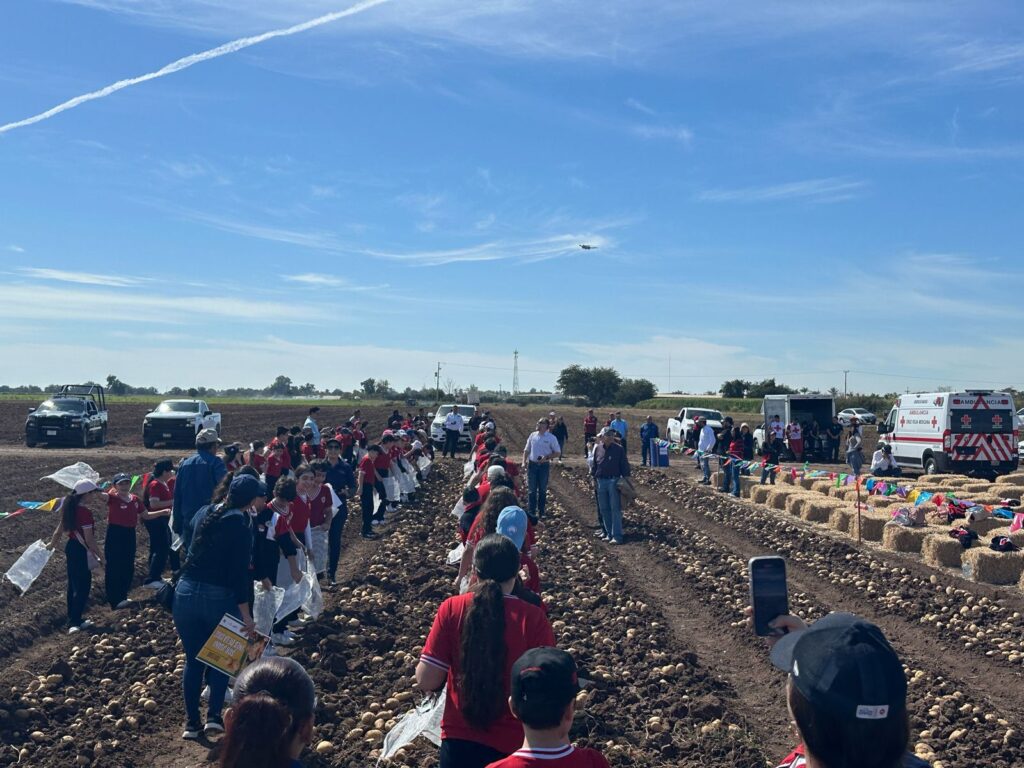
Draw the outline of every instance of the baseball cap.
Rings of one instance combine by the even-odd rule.
[[[326,447],[331,447],[332,445],[336,446],[340,448],[342,443],[336,438],[329,438],[326,442]]]
[[[196,446],[213,444],[222,442],[215,429],[206,428],[201,430],[196,436],[195,443]]]
[[[266,497],[268,493],[266,484],[249,474],[241,474],[233,478],[229,486],[229,496],[239,504],[244,506],[250,504],[256,497]]]
[[[496,525],[496,533],[500,534],[511,540],[517,549],[521,550],[525,539],[527,528],[527,517],[525,512],[520,506],[508,506],[503,509],[498,517]]]
[[[609,427],[603,427],[599,433],[599,437],[609,436],[613,437],[617,435],[617,431]]]
[[[488,480],[494,479],[494,478],[505,474],[505,469],[501,466],[496,465],[492,465],[488,467],[486,475]]]
[[[73,492],[77,495],[82,495],[99,490],[101,490],[97,484],[92,480],[84,478],[76,482],[73,488]]]
[[[131,482],[131,477],[126,473],[121,472],[116,474],[112,479],[112,484],[116,485],[122,482]]]
[[[563,710],[575,697],[579,691],[577,669],[572,656],[565,651],[552,647],[537,647],[527,651],[514,662],[511,672],[510,689],[514,709],[524,723],[528,724],[553,710]]]
[[[793,683],[813,707],[824,709],[838,717],[851,720],[882,720],[905,711],[907,685],[902,663],[878,627],[853,614],[836,612],[822,618],[806,629],[788,633],[777,642],[771,652],[772,664],[791,675]]]

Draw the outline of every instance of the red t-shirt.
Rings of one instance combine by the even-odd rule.
[[[267,457],[261,455],[255,451],[251,451],[249,455],[248,464],[259,472],[263,473],[268,462]]]
[[[333,506],[333,502],[331,494],[331,490],[328,485],[323,484],[317,494],[309,500],[310,508],[309,522],[314,527],[321,525],[326,522],[326,511]]]
[[[368,453],[359,461],[358,469],[363,479],[364,486],[372,486],[376,481],[376,466],[375,461]]]
[[[378,470],[388,470],[390,466],[391,460],[388,450],[379,454],[376,459],[373,460],[374,468]]]
[[[144,510],[141,500],[135,494],[130,494],[130,498],[126,502],[115,492],[107,493],[108,513],[108,525],[114,525],[123,527],[134,528],[138,525],[139,516]]]
[[[153,500],[166,502],[167,501],[173,501],[173,496],[174,478],[171,478],[167,483],[157,480],[151,480],[148,485],[148,500],[152,502]],[[148,508],[150,511],[154,511],[151,502]],[[165,506],[164,510],[169,509]]]
[[[530,748],[522,747],[508,757],[490,764],[487,768],[609,768],[609,764],[604,756],[598,751],[586,748],[575,748],[571,744],[560,747],[548,748]]]
[[[316,459],[322,459],[326,457],[326,450],[323,444],[319,446],[314,446],[308,443],[303,443],[300,450],[307,463]]]
[[[339,433],[334,437],[340,444],[342,449],[344,449],[352,446],[354,442],[354,438],[352,434]]]
[[[507,476],[514,480],[520,473],[520,468],[515,462],[505,458],[505,471]]]
[[[506,706],[502,708],[502,715],[484,731],[477,730],[466,723],[461,713],[457,680],[461,673],[459,659],[463,623],[474,596],[471,592],[446,599],[440,606],[421,654],[420,661],[447,672],[448,677],[445,707],[441,725],[441,739],[462,739],[484,744],[501,752],[511,754],[523,743],[523,727]],[[542,609],[507,594],[504,599],[506,656],[501,701],[507,700],[509,693],[509,681],[512,664],[526,651],[532,648],[555,645],[552,629]]]
[[[403,451],[400,445],[395,444],[388,449],[388,453],[389,467],[391,462],[397,462],[401,458]]]
[[[482,468],[487,465],[490,459],[490,454],[485,451],[477,455],[475,466],[477,470]]]
[[[305,530],[311,519],[311,500],[307,501],[301,494],[288,504],[291,512],[291,519],[290,528],[294,532],[301,538]]]
[[[273,448],[277,445],[282,445],[286,448],[283,454],[282,465],[285,469],[291,469],[291,457],[287,447],[287,441],[282,441],[275,437],[270,441],[269,445],[270,451],[268,459],[273,459]],[[274,476],[278,476],[282,473],[280,471],[272,475]]]
[[[280,477],[290,465],[290,459],[287,450],[279,454],[271,453],[266,459],[266,463],[265,474],[269,477]]]
[[[66,533],[69,539],[76,538],[75,533],[82,535],[84,541],[84,530],[90,528],[94,528],[94,518],[91,510],[80,503],[76,510],[74,528]]]
[[[584,420],[584,433],[587,435],[596,435],[597,429],[597,417],[586,417]]]

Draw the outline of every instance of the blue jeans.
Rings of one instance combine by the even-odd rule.
[[[546,497],[550,471],[550,464],[530,461],[528,467],[528,483],[529,489],[528,504],[530,516],[543,517],[546,507]]]
[[[194,582],[182,577],[176,588],[173,610],[173,620],[183,646],[186,657],[183,679],[183,693],[188,723],[200,724],[200,700],[204,677],[210,688],[208,717],[220,718],[228,683],[228,676],[195,659],[197,655],[226,612],[239,618],[238,605],[232,591],[224,587],[200,582]]]
[[[606,534],[616,541],[621,542],[623,538],[622,527],[622,515],[620,499],[617,483],[619,478],[597,478],[597,487],[598,500],[602,521],[602,526]]]
[[[731,474],[732,480],[732,495],[737,498],[740,497],[740,479],[741,473],[740,460],[734,459],[729,466],[725,467],[727,474]]]
[[[710,459],[710,455],[704,455],[699,460],[703,473],[703,482],[710,483],[711,478]]]

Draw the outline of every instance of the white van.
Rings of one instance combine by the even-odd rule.
[[[909,394],[900,397],[884,422],[878,426],[879,444],[889,443],[898,466],[923,469],[928,474],[951,472],[991,477],[1016,471],[1018,467],[1017,432],[1013,398],[1009,393],[986,390],[972,390],[964,392],[948,392]]]

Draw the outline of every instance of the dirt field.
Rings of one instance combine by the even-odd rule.
[[[742,623],[748,557],[775,552],[788,558],[792,608],[811,619],[835,609],[855,611],[880,625],[902,655],[909,676],[912,744],[945,766],[1020,766],[1024,665],[1003,653],[1024,643],[1024,603],[1019,589],[978,585],[929,568],[918,557],[856,546],[785,513],[727,498],[693,483],[692,461],[677,461],[668,470],[638,470],[639,503],[626,514],[626,545],[610,548],[593,538],[594,500],[582,460],[581,409],[555,409],[570,414],[570,458],[552,473],[549,515],[540,532],[542,583],[559,644],[575,653],[583,677],[594,682],[572,734],[577,742],[600,747],[615,766],[763,766],[781,757],[793,741],[785,710],[782,675],[771,668],[762,644]],[[102,576],[95,580],[89,614],[98,624],[93,634],[65,635],[64,557],[59,552],[24,598],[7,581],[0,585],[0,660],[0,765],[54,766],[177,767],[205,765],[209,745],[181,742],[179,650],[169,617],[150,607],[115,613],[95,601],[102,593]],[[375,733],[417,701],[409,677],[438,602],[452,593],[453,572],[443,562],[455,539],[451,509],[461,489],[461,464],[442,462],[419,504],[407,509],[379,542],[363,542],[349,524],[341,570],[341,587],[325,594],[326,612],[288,652],[311,670],[321,699],[316,738],[333,744],[330,753],[307,756],[309,766],[367,766],[381,743]],[[115,471],[143,472],[157,457],[183,454],[141,448],[141,406],[118,409],[107,448],[83,450],[20,448],[24,407],[1,403],[0,416],[0,508],[12,511],[18,499],[43,500],[57,494],[57,486],[37,478],[75,460],[86,460],[106,478]],[[227,439],[267,439],[277,424],[302,423],[303,409],[235,406],[222,410]],[[56,523],[52,513],[32,513],[0,522],[0,570],[5,570],[30,541],[48,536]],[[547,408],[494,408],[495,414],[515,457],[533,423]],[[408,748],[398,763],[411,766],[436,766],[436,750],[428,744]],[[323,408],[321,424],[343,420],[348,410]],[[38,675],[61,675],[59,681],[33,691]],[[366,418],[379,428],[384,409],[363,409]],[[647,412],[626,411],[632,430]],[[141,533],[139,563],[146,557],[146,534]],[[662,429],[668,412],[652,413]]]

